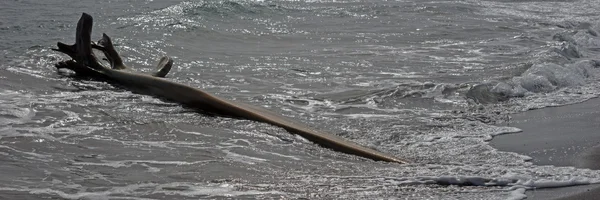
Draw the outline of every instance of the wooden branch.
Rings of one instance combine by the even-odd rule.
[[[123,69],[129,69],[125,64],[124,66],[123,60],[119,54],[114,46],[110,37],[104,33],[103,34],[102,39],[97,42],[97,44],[92,43],[92,48],[97,49],[103,52],[107,60],[110,64],[112,69],[122,70]],[[172,67],[173,61],[170,57],[164,55],[158,63],[158,67],[156,72],[152,73],[153,76],[160,77],[165,77],[168,73]]]
[[[62,62],[55,65],[57,69],[65,68],[73,71],[77,74],[83,76],[102,76],[100,72],[107,68],[100,63],[99,63],[91,48],[102,51],[104,55],[110,64],[112,69],[122,70],[128,68],[123,64],[123,60],[114,47],[111,39],[108,35],[104,34],[97,44],[91,42],[91,34],[93,22],[93,19],[89,14],[83,13],[78,23],[76,30],[76,41],[74,45],[69,45],[59,42],[57,44],[57,48],[53,50],[67,54],[75,62]],[[173,62],[171,58],[165,56],[160,61],[158,67],[160,68],[152,75],[159,77],[165,77],[171,69]]]
[[[163,56],[159,61],[159,62],[157,65],[157,70],[154,74],[153,72],[153,76],[160,77],[165,77],[167,74],[171,69],[173,64],[173,60],[169,57],[167,56]]]
[[[123,64],[123,60],[114,47],[110,37],[103,33],[102,39],[99,40],[96,46],[96,48],[101,47],[106,57],[111,64],[111,68],[114,69],[126,69],[127,67]]]
[[[109,37],[105,34],[98,44],[92,44],[90,37],[92,29],[93,18],[84,12],[77,25],[76,42],[73,46],[59,43],[57,51],[62,52],[70,56],[72,60],[57,63],[56,68],[66,68],[75,71],[77,75],[83,75],[114,83],[139,93],[148,94],[179,103],[201,111],[262,122],[281,127],[293,134],[297,134],[322,146],[343,152],[356,155],[375,160],[402,163],[406,163],[405,160],[370,149],[349,141],[343,138],[313,129],[307,126],[262,108],[224,99],[195,88],[156,77],[166,75],[171,68],[173,61],[168,57],[163,57],[158,64],[159,70],[152,76],[123,70],[124,66]],[[112,67],[108,68],[100,64],[93,53],[92,48],[101,50],[110,62]]]
[[[78,22],[76,30],[76,39],[75,44],[69,45],[59,42],[57,44],[57,49],[51,49],[53,50],[67,54],[72,60],[65,61],[55,64],[56,69],[60,69],[65,68],[74,71],[77,75],[104,78],[106,77],[101,72],[104,66],[97,62],[96,58],[91,50],[90,38],[93,24],[91,16],[90,16],[83,12],[82,16]]]
[[[69,45],[59,42],[58,41],[57,46],[59,48],[55,49],[53,48],[52,50],[64,53],[71,57],[71,59],[75,59],[76,55],[75,45]]]

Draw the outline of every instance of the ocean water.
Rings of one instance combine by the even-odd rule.
[[[201,199],[205,198],[258,199],[523,199],[528,189],[600,183],[599,171],[575,168],[533,165],[527,156],[496,150],[487,143],[496,135],[520,132],[517,128],[506,126],[510,114],[537,108],[577,103],[600,95],[600,23],[600,2],[591,0],[555,1],[385,1],[381,0],[265,1],[250,0],[204,1],[148,0],[142,1],[0,0],[0,184],[0,199]],[[405,165],[373,161],[325,149],[274,126],[252,121],[210,116],[149,96],[136,94],[107,83],[75,78],[67,71],[57,71],[52,64],[68,58],[50,50],[58,41],[73,43],[76,22],[83,11],[95,17],[94,39],[105,33],[112,37],[126,63],[136,70],[151,73],[160,56],[169,55],[176,61],[168,79],[202,89],[226,98],[260,106],[363,145],[413,161]]]

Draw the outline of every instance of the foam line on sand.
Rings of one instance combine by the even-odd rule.
[[[533,158],[531,162],[538,165],[571,166],[581,168],[600,169],[600,98],[595,98],[582,103],[558,107],[551,107],[514,114],[509,125],[524,130],[521,133],[502,135],[496,137],[490,142],[492,146],[502,151],[514,152],[527,155]],[[563,200],[600,199],[600,185],[588,185],[572,187],[527,191],[527,199],[559,199]]]

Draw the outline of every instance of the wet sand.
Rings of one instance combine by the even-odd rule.
[[[582,103],[559,107],[552,107],[530,111],[513,115],[509,125],[520,128],[523,132],[514,134],[502,135],[496,137],[490,142],[492,146],[500,150],[514,152],[530,156],[533,163],[539,165],[572,166],[580,168],[600,169],[600,98],[595,98]],[[532,190],[527,192],[527,199],[559,199],[563,200],[598,199],[600,195],[600,185],[588,185],[583,186],[549,189]]]

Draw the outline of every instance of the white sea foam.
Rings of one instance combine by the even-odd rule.
[[[172,195],[179,195],[192,197],[197,196],[207,195],[212,196],[216,196],[233,197],[247,195],[270,194],[285,194],[278,191],[260,191],[252,190],[240,191],[235,189],[235,185],[227,184],[222,184],[206,186],[196,185],[192,185],[185,183],[172,183],[170,184],[161,185],[162,190],[157,190],[152,193],[158,193]],[[182,188],[177,190],[166,189],[164,188]]]
[[[325,150],[295,135],[307,144],[291,145],[268,141],[273,136],[262,136],[268,125],[242,126],[238,123],[200,116],[190,120],[176,120],[208,130],[169,131],[169,137],[159,137],[162,132],[154,131],[151,139],[144,131],[130,128],[160,121],[167,126],[177,126],[164,118],[170,110],[158,113],[137,103],[157,103],[158,99],[141,97],[134,102],[123,102],[137,96],[129,92],[97,91],[108,88],[100,83],[49,77],[50,70],[37,68],[53,64],[58,58],[47,57],[48,51],[27,52],[13,62],[17,66],[6,71],[52,81],[61,81],[89,90],[43,94],[32,94],[10,91],[0,94],[0,103],[8,102],[0,118],[1,154],[11,161],[2,166],[26,166],[19,184],[30,184],[14,191],[59,195],[63,198],[138,199],[147,194],[200,198],[246,195],[277,194],[292,198],[340,198],[391,198],[395,195],[407,193],[423,199],[451,195],[465,198],[480,194],[488,199],[500,192],[499,198],[522,199],[527,189],[557,187],[598,183],[599,171],[549,166],[536,166],[526,162],[531,157],[494,150],[486,143],[495,135],[519,132],[518,128],[493,126],[495,114],[487,111],[485,106],[471,107],[463,96],[469,86],[482,80],[495,79],[489,90],[512,98],[498,115],[510,114],[512,106],[529,108],[560,105],[584,100],[598,95],[597,79],[599,74],[592,52],[587,50],[600,44],[594,28],[578,22],[596,21],[594,2],[560,3],[473,1],[458,3],[423,2],[418,5],[394,4],[403,2],[377,1],[364,5],[360,2],[330,1],[292,2],[287,6],[273,0],[263,4],[233,1],[211,2],[183,2],[149,11],[133,10],[136,15],[122,14],[115,24],[124,26],[112,31],[123,33],[125,39],[114,38],[134,63],[149,64],[148,60],[139,55],[155,56],[167,42],[191,44],[170,49],[180,56],[181,66],[196,77],[186,77],[179,71],[180,81],[222,89],[223,94],[251,100],[283,111],[288,115],[357,142],[400,157],[412,158],[414,164],[400,165],[373,162]],[[142,166],[148,182],[163,181],[162,176],[175,179],[180,172],[195,177],[217,176],[202,172],[208,161],[190,161],[187,156],[190,150],[207,150],[225,154],[224,159],[217,156],[213,170],[227,164],[230,170],[254,170],[261,179],[241,174],[237,183],[204,184],[181,182],[158,184],[136,184],[119,187],[94,187],[94,175],[102,171],[108,179],[118,182],[120,173],[127,173]],[[135,155],[115,155],[114,161],[100,158],[64,163],[80,151],[91,153],[102,148],[129,148],[138,150]],[[215,48],[195,50],[196,40],[205,37],[223,44],[232,40],[237,44],[223,52],[247,54],[252,54],[251,62],[239,57],[212,52]],[[20,147],[30,140],[40,147],[56,149],[56,140],[66,147],[77,147],[75,152],[30,152]],[[44,166],[45,174],[57,186],[34,188],[39,182],[32,166]],[[409,23],[399,26],[392,20],[399,10],[408,14],[420,23]],[[128,115],[110,119],[95,116],[96,106]],[[355,26],[363,22],[385,23],[380,33]],[[349,88],[363,93],[346,99],[337,97]],[[280,50],[296,39],[303,44],[286,52]],[[166,152],[173,160],[156,160],[157,152]],[[566,31],[565,35],[554,41],[547,39],[557,31]],[[238,25],[249,24],[254,27],[222,28],[237,20]],[[162,37],[145,40],[140,34],[153,32]],[[279,164],[273,156],[302,162]],[[77,146],[107,142],[115,145],[82,147]],[[290,67],[299,67],[310,72],[289,72]],[[469,26],[475,22],[494,22],[480,27]],[[254,10],[268,8],[268,17]],[[455,22],[457,26],[441,26],[440,22]],[[274,135],[288,133],[273,127]],[[313,94],[332,94],[323,98],[314,98]],[[251,11],[246,15],[238,15],[238,10]],[[499,36],[487,38],[492,32],[499,32]],[[227,94],[238,89],[247,93]],[[187,141],[191,138],[208,139],[204,141]],[[259,93],[275,94],[252,98]],[[86,140],[68,141],[72,136]],[[362,177],[343,174],[369,174]],[[269,33],[276,37],[259,38]],[[453,13],[462,13],[455,21]],[[479,28],[489,34],[477,34]],[[457,185],[465,187],[447,187],[439,185]],[[141,45],[130,44],[135,38]],[[418,20],[425,13],[428,20]],[[235,137],[223,142],[222,137]],[[300,102],[286,104],[289,99]],[[380,17],[368,22],[369,17]],[[286,56],[298,58],[295,62]],[[235,78],[221,80],[222,76]]]
[[[238,162],[240,162],[253,165],[261,162],[265,162],[268,160],[266,159],[255,157],[244,155],[232,152],[229,150],[223,150],[224,153],[226,153],[226,158]]]
[[[195,165],[209,162],[211,162],[207,160],[190,162],[186,161],[169,161],[147,160],[123,160],[113,161],[107,160],[103,160],[100,162],[81,162],[77,161],[73,162],[73,165],[92,166],[105,166],[115,168],[127,168],[137,164],[145,164],[168,165],[173,165],[177,166],[184,165]]]
[[[518,188],[509,193],[508,198],[507,196],[506,200],[519,200],[526,199],[527,197],[527,195],[525,195],[525,189],[523,188]]]
[[[155,199],[153,198],[134,197],[138,195],[163,194],[173,196],[202,197],[234,197],[248,195],[271,194],[283,194],[282,192],[276,191],[266,191],[246,190],[242,191],[237,189],[235,185],[227,184],[208,184],[204,185],[196,183],[174,182],[175,183],[159,184],[150,183],[140,184],[134,184],[118,187],[113,187],[107,190],[99,191],[80,191],[73,193],[50,188],[28,188],[24,187],[20,188],[0,187],[0,190],[26,192],[32,194],[39,194],[56,195],[62,198],[69,199],[137,199],[135,200]]]

